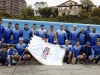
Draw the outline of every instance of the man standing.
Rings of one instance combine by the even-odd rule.
[[[70,31],[68,30],[68,26],[65,27],[66,34],[68,38],[69,41],[70,39]]]
[[[5,27],[4,36],[3,34],[4,42],[2,43],[10,44],[11,42],[12,29],[12,27],[11,29],[12,23],[10,21],[8,24],[8,27]]]
[[[89,38],[88,39],[91,44],[91,46],[95,46],[96,44],[97,39],[100,37],[99,35],[100,34],[96,32],[96,28],[93,28],[91,33],[89,34]]]
[[[15,29],[12,30],[12,38],[13,36],[12,40],[12,44],[15,44],[19,43],[19,39],[21,36],[21,30],[19,28],[19,24],[17,22],[15,25]]]
[[[0,17],[0,41],[4,42],[3,41],[3,39],[4,27],[2,25],[2,19]]]
[[[33,36],[36,35],[37,37],[38,33],[38,30],[36,29],[37,25],[35,24],[33,24],[33,27],[32,32]]]
[[[22,30],[22,36],[24,40],[24,43],[27,44],[28,44],[32,36],[32,33],[30,29],[29,31],[28,24],[25,24],[24,26],[24,30]]]
[[[47,38],[49,43],[54,44],[55,39],[57,44],[57,36],[55,31],[54,30],[54,26],[50,26],[50,31],[47,32]]]
[[[78,26],[74,25],[74,29],[70,32],[71,41],[71,45],[74,46],[76,43],[78,37],[79,31],[78,33],[77,27]]]
[[[66,33],[63,29],[63,25],[60,25],[60,30],[57,30],[56,34],[57,33],[58,44],[63,45],[65,44],[65,40],[68,39]]]
[[[88,36],[92,31],[90,29],[90,25],[87,25],[87,30],[84,31],[87,33]]]

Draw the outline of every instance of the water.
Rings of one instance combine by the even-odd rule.
[[[25,20],[21,20],[7,19],[3,19],[3,21],[2,25],[5,27],[7,27],[8,23],[8,22],[12,22],[12,28],[14,28],[16,22],[17,23],[18,23],[20,28],[23,29],[24,28],[24,24],[27,23],[28,24],[30,29],[32,29],[32,27],[34,23],[37,24],[37,29],[39,29],[41,24],[44,24],[46,30],[49,30],[51,25],[55,26],[54,27],[54,29],[55,31],[59,29],[61,23],[62,24],[63,24],[64,27],[67,26],[69,27],[69,30],[72,30],[74,25],[77,25],[77,29],[80,30],[82,29],[80,28],[85,28],[86,29],[87,24],[73,23],[57,22],[53,22],[41,21],[37,21]],[[93,27],[97,28],[97,32],[100,33],[100,25],[93,24],[89,24],[91,25],[91,31]]]

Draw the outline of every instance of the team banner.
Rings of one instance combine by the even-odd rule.
[[[60,48],[60,46],[58,45],[54,45],[44,41],[45,40],[41,40],[43,39],[37,36],[34,36],[30,42],[29,46],[28,47],[29,52],[41,63],[45,65],[63,65],[63,58],[65,54],[65,49]]]

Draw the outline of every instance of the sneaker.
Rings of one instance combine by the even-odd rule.
[[[11,66],[11,64],[8,64],[8,66]]]
[[[0,63],[0,66],[2,66],[2,63]]]
[[[81,62],[81,64],[85,64],[85,62]]]
[[[69,61],[67,61],[67,64],[69,64]]]

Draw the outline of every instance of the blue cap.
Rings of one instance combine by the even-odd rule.
[[[90,42],[87,42],[85,43],[90,45]]]
[[[40,26],[45,26],[43,24]]]

